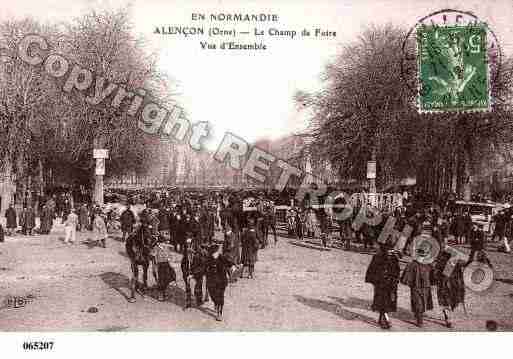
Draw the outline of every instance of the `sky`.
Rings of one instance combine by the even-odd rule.
[[[334,58],[344,44],[350,43],[368,26],[390,23],[407,28],[414,26],[418,19],[440,9],[449,8],[473,12],[493,29],[505,54],[511,54],[513,47],[513,1],[429,1],[325,0],[315,1],[267,0],[259,1],[131,0],[39,0],[35,2],[27,0],[17,0],[0,8],[0,19],[10,19],[31,16],[42,21],[66,21],[92,8],[100,9],[125,7],[131,4],[135,31],[146,38],[150,47],[160,53],[160,67],[174,79],[179,93],[177,101],[187,112],[191,122],[208,121],[213,125],[213,139],[209,146],[218,143],[226,131],[232,132],[251,142],[261,138],[275,138],[304,129],[309,115],[295,107],[293,97],[297,90],[311,91],[322,87],[320,75],[325,65]],[[252,34],[229,38],[235,41],[252,43],[257,38],[252,35],[255,26],[265,30],[272,26],[279,30],[322,29],[336,32],[337,37],[323,38],[272,38],[266,35],[262,41],[269,47],[264,51],[239,51],[201,50],[200,40],[219,43],[224,38],[192,37],[153,34],[156,26],[203,26],[206,30],[215,25],[222,29],[248,30]],[[221,13],[262,13],[277,14],[280,20],[276,23],[250,24],[218,23],[191,21],[192,13]]]

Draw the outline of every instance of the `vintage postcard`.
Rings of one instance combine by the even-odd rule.
[[[270,0],[186,1],[182,0],[20,0],[0,6],[0,337],[19,334],[18,352],[55,352],[60,342],[48,333],[116,333],[251,332],[374,332],[509,332],[513,330],[513,5],[509,0],[486,1]]]

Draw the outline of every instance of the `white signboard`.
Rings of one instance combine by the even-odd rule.
[[[376,177],[376,161],[368,161],[367,164],[367,179],[375,179]]]
[[[96,160],[96,164],[95,173],[97,176],[101,176],[105,175],[105,159],[103,158],[97,158]]]
[[[93,158],[98,159],[103,159],[108,158],[108,150],[106,149],[93,149]]]

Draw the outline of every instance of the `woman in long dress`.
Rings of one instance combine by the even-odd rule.
[[[449,311],[453,311],[460,303],[464,305],[465,293],[465,287],[463,275],[464,266],[460,261],[456,262],[454,269],[453,269],[448,277],[444,271],[447,264],[451,257],[451,253],[445,249],[438,255],[434,268],[434,280],[437,287],[437,295],[438,303],[442,310],[444,316],[445,324],[448,328],[452,328],[452,324],[449,315]]]
[[[381,244],[378,252],[373,257],[366,273],[365,282],[373,284],[374,292],[372,310],[379,312],[379,317],[378,324],[384,329],[389,329],[391,326],[389,320],[388,313],[397,311],[397,289],[400,273],[399,259],[397,254],[386,244]]]
[[[412,261],[408,263],[404,270],[400,279],[401,283],[410,287],[410,297],[411,309],[415,316],[418,328],[423,326],[423,316],[425,312],[433,309],[433,305],[431,285],[434,281],[434,274],[432,266],[429,264],[423,263],[425,258],[428,254],[424,248],[416,248],[416,255]]]

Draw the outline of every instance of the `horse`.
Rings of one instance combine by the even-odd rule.
[[[151,252],[157,241],[151,233],[147,225],[141,225],[129,235],[126,241],[126,252],[130,260],[131,264],[132,277],[130,281],[131,297],[129,298],[129,302],[135,302],[135,291],[139,289],[139,281],[138,283],[139,275],[139,266],[142,266],[143,270],[143,284],[142,291],[138,292],[144,296],[144,292],[148,289],[147,279],[149,266],[153,259]]]

